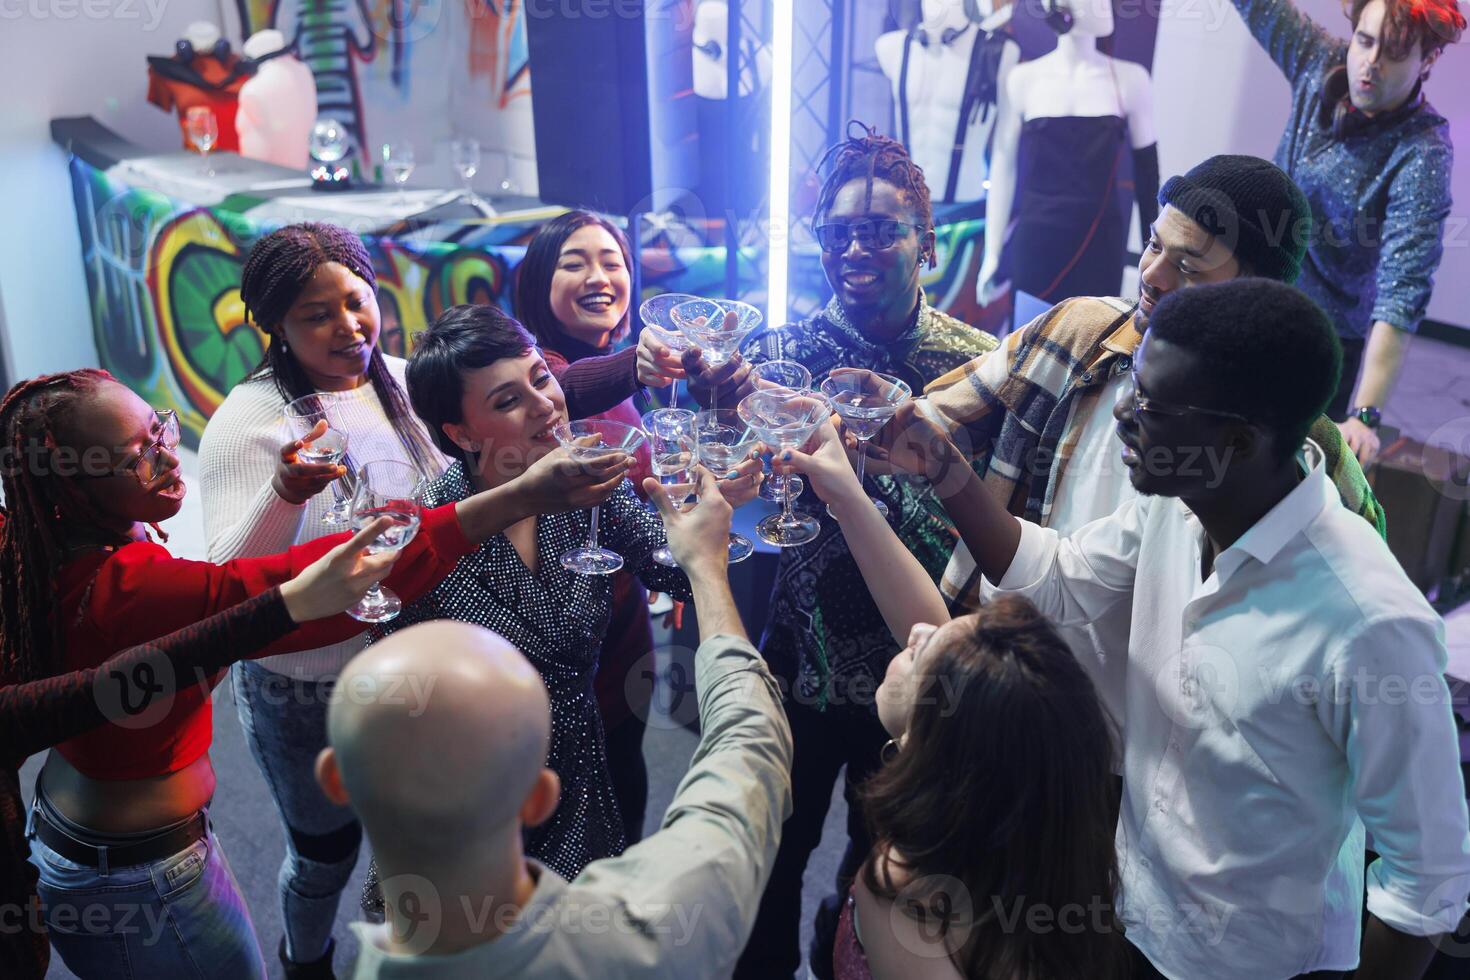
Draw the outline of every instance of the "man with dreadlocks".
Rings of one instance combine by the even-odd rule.
[[[829,977],[839,900],[870,848],[856,789],[878,768],[886,734],[876,715],[874,693],[897,649],[835,521],[827,517],[820,501],[805,499],[798,503],[823,521],[819,537],[807,545],[782,551],[761,648],[770,665],[784,681],[794,741],[793,812],[785,823],[773,873],[736,977],[791,977],[798,966],[802,878],[810,853],[819,843],[835,779],[845,766],[849,840],[834,893],[819,912],[810,963],[817,977]],[[833,300],[814,317],[754,334],[741,349],[744,361],[795,359],[819,377],[837,367],[860,367],[901,377],[917,392],[930,381],[997,346],[996,338],[928,306],[920,281],[922,269],[936,265],[932,209],[924,175],[901,144],[860,125],[857,133],[830,149],[821,164],[830,167],[812,215]],[[868,490],[886,503],[893,528],[933,576],[941,574],[955,542],[955,529],[929,486],[887,476],[870,479]]]

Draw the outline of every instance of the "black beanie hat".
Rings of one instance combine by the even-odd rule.
[[[1219,155],[1209,158],[1182,176],[1171,177],[1157,195],[1160,206],[1171,205],[1223,242],[1253,275],[1292,284],[1297,281],[1312,229],[1311,209],[1304,195],[1288,175],[1269,161],[1248,155]]]

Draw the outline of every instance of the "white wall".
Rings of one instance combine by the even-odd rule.
[[[0,91],[5,93],[0,123],[0,299],[4,304],[12,379],[97,363],[65,152],[50,141],[49,120],[58,116],[91,114],[123,136],[147,146],[172,149],[179,144],[175,118],[146,103],[146,55],[170,54],[185,25],[197,19],[220,21],[217,0],[0,0]]]
[[[1164,178],[1184,171],[1210,155],[1232,152],[1272,158],[1289,110],[1289,86],[1281,73],[1247,31],[1230,0],[1164,0],[1154,64],[1161,170]],[[1470,105],[1464,98],[1470,87],[1470,43],[1463,42],[1444,51],[1426,87],[1428,98],[1440,113],[1451,120],[1451,135],[1461,152],[1453,174],[1454,209],[1446,231],[1446,247],[1428,314],[1431,318],[1470,328],[1470,158]],[[1346,38],[1350,27],[1337,0],[1297,0],[1299,6],[1335,35]]]

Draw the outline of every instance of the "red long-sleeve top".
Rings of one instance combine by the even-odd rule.
[[[135,542],[111,551],[93,551],[72,561],[61,571],[58,600],[64,641],[63,671],[92,668],[120,650],[156,639],[288,581],[351,535],[344,533],[323,537],[276,555],[239,559],[220,565],[176,558],[154,542]],[[178,692],[162,718],[128,724],[110,723],[56,745],[56,749],[78,772],[98,780],[129,780],[156,776],[180,770],[207,753],[212,738],[212,715],[209,694],[223,673],[177,678]],[[407,603],[424,594],[450,572],[461,557],[473,550],[458,522],[453,504],[424,511],[419,534],[403,551],[385,583]],[[342,614],[305,624],[252,656],[263,656],[320,647],[348,639],[364,630],[362,624]]]

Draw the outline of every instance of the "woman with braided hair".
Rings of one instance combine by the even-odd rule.
[[[156,411],[102,370],[81,370],[20,383],[0,402],[0,487],[9,510],[0,531],[0,685],[32,681],[95,667],[120,650],[155,640],[281,585],[351,538],[347,533],[324,537],[277,554],[219,564],[176,559],[146,531],[178,513],[186,492],[178,473],[178,426],[171,411]],[[208,754],[211,735],[210,692],[222,674],[199,671],[141,715],[126,699],[102,726],[57,744],[38,777],[30,834],[46,923],[59,954],[79,977],[113,977],[129,968],[137,976],[264,976],[264,965],[248,916],[206,816],[216,779]],[[560,449],[532,464],[518,481],[424,513],[419,534],[400,554],[385,581],[408,602],[426,592],[482,541],[533,512],[582,508],[607,496],[620,481],[627,464],[580,466]],[[361,624],[341,614],[311,622],[264,649],[268,653],[324,647],[360,633]],[[291,455],[300,441],[275,450],[273,457]]]
[[[242,272],[241,294],[248,316],[267,336],[266,354],[256,370],[232,390],[208,423],[199,447],[208,556],[213,562],[274,553],[330,533],[323,520],[333,496],[322,492],[350,466],[384,458],[414,465],[428,478],[438,477],[448,464],[411,410],[404,388],[405,361],[380,350],[381,321],[372,259],[359,236],[331,223],[301,223],[277,229],[254,243]],[[327,801],[313,776],[316,757],[326,744],[325,717],[337,671],[364,645],[364,635],[354,635],[330,647],[238,665],[234,672],[237,708],[250,748],[276,803],[287,843],[279,879],[284,932],[277,953],[288,977],[326,977],[331,974],[332,931],[340,896],[356,863],[362,831],[349,809]],[[312,394],[348,442],[348,467],[303,463],[277,449],[291,437],[282,411],[289,402]],[[567,377],[569,409],[582,415],[617,403],[636,383],[632,357],[599,358]]]
[[[796,503],[822,522],[818,539],[781,553],[761,648],[766,660],[783,679],[794,742],[793,811],[785,823],[776,863],[736,976],[766,979],[792,976],[799,965],[802,878],[810,854],[819,843],[835,780],[846,767],[844,791],[849,804],[848,847],[838,872],[836,892],[819,913],[809,964],[818,977],[830,977],[838,904],[870,847],[856,788],[877,769],[885,735],[872,698],[897,647],[836,524],[819,501],[802,498]],[[932,380],[998,345],[994,337],[930,307],[925,298],[920,275],[936,264],[932,209],[924,174],[898,142],[854,122],[848,138],[830,149],[819,166],[828,170],[811,217],[833,298],[820,313],[794,324],[774,324],[748,337],[741,351],[746,362],[781,358],[801,361],[818,379],[837,367],[858,367],[897,376],[918,393]],[[955,528],[931,487],[870,474],[866,490],[884,501],[894,530],[932,576],[942,573],[956,540]],[[748,383],[742,370],[720,387],[719,403],[734,404]],[[709,383],[697,362],[689,372],[695,397],[706,401]]]
[[[0,822],[5,838],[0,844],[0,904],[7,928],[0,929],[0,975],[16,980],[40,980],[46,975],[51,950],[36,896],[37,869],[27,862],[26,817],[18,770],[28,757],[106,723],[124,704],[133,715],[143,715],[156,698],[173,695],[158,678],[213,674],[288,634],[301,623],[337,613],[356,602],[394,557],[387,555],[358,559],[362,548],[378,531],[368,528],[318,560],[292,580],[161,639],[124,650],[99,666],[18,683],[0,682]]]

